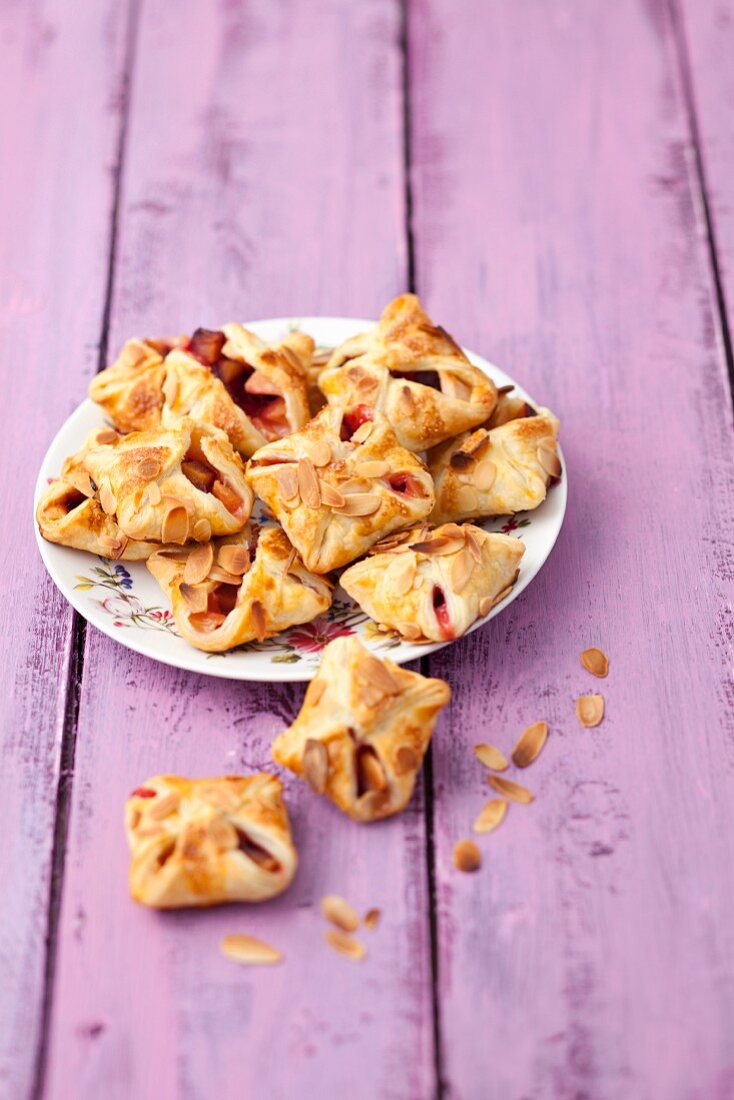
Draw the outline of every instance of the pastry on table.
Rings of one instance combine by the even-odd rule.
[[[400,445],[387,421],[364,406],[351,410],[328,406],[298,432],[255,453],[247,467],[248,482],[282,525],[307,567],[317,573],[326,573],[356,559],[382,537],[395,529],[413,524],[425,517],[433,507],[434,493],[432,480],[421,460]]]
[[[330,404],[342,407],[366,404],[386,416],[402,445],[413,451],[423,451],[462,431],[478,426],[492,414],[497,400],[497,392],[493,382],[470,362],[449,334],[431,321],[415,295],[407,294],[397,298],[386,307],[377,326],[370,331],[351,338],[335,349],[326,368],[319,377],[319,385]]]
[[[253,494],[245,479],[242,461],[222,432],[205,428],[183,419],[174,426],[120,436],[108,431],[109,442],[95,442],[94,434],[81,453],[68,461],[67,478],[88,476],[97,499],[106,514],[114,517],[124,535],[135,540],[182,544],[192,539],[203,543],[212,537],[235,533],[243,528],[252,510]]]
[[[226,902],[267,900],[283,892],[293,879],[298,862],[279,779],[260,772],[249,777],[227,776],[220,778],[192,780],[172,775],[155,776],[131,793],[125,808],[126,833],[132,855],[129,879],[132,898],[147,906],[163,909],[191,906],[208,906]]]
[[[331,642],[324,650],[320,669],[308,688],[301,710],[292,725],[272,742],[273,759],[308,781],[314,790],[329,797],[340,809],[359,822],[369,822],[401,812],[409,801],[440,710],[449,702],[451,691],[445,681],[427,678],[368,652],[355,637],[341,637]]]
[[[556,448],[559,420],[547,410],[541,410],[537,415],[511,420],[491,430],[484,428],[463,435],[435,449],[429,456],[429,466],[435,482],[436,504],[430,519],[433,523],[515,513],[536,508],[544,501],[551,478],[561,476],[561,467]]]
[[[104,558],[130,561],[143,560],[162,547],[159,543],[132,540],[122,533],[114,517],[106,514],[95,497],[85,495],[74,484],[62,478],[52,481],[37,506],[36,517],[41,535],[48,541],[89,552]]]
[[[445,641],[460,637],[468,628],[508,594],[516,580],[525,547],[520,540],[501,534],[489,533],[475,526],[449,523],[428,531],[422,528],[387,539],[385,547],[374,546],[372,555],[351,566],[341,575],[340,584],[368,615],[377,622],[396,631],[409,641]]]
[[[173,425],[184,416],[224,431],[237,451],[246,457],[270,440],[277,439],[301,427],[310,417],[307,394],[313,339],[302,333],[290,333],[279,345],[269,345],[238,323],[230,323],[217,330],[198,329],[189,340],[185,337],[170,341],[128,340],[115,363],[95,377],[90,384],[90,397],[103,407],[117,429],[125,432]]]
[[[290,627],[308,622],[329,609],[332,601],[331,586],[325,579],[308,571],[280,528],[270,527],[259,529],[252,523],[239,534],[190,549],[166,549],[148,559],[148,568],[169,598],[178,629],[182,637],[196,648],[211,652],[221,652],[256,639],[260,641]]]

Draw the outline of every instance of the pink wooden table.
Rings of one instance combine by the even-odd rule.
[[[734,691],[732,687],[734,478],[731,389],[734,274],[734,4],[729,0],[212,0],[7,0],[2,4],[0,285],[5,411],[1,459],[3,656],[0,881],[0,1096],[67,1100],[191,1098],[412,1098],[720,1100],[734,1096]],[[439,727],[418,795],[404,816],[370,829],[350,823],[294,782],[288,791],[302,863],[293,889],[269,906],[158,916],[128,901],[121,804],[131,787],[158,770],[204,775],[269,766],[269,741],[296,713],[301,687],[235,684],[183,674],[134,655],[84,625],[52,587],[35,549],[29,506],[37,467],[53,433],[85,393],[89,379],[126,337],[281,314],[375,315],[391,296],[413,286],[448,330],[507,369],[560,414],[571,485],[567,524],[540,578],[500,618],[424,664],[453,683],[454,702]],[[479,875],[458,875],[450,851],[488,795],[470,746],[485,738],[509,747],[523,726],[544,717],[552,737],[531,778],[538,799],[482,843],[486,861]],[[360,967],[327,950],[317,902],[328,891],[384,913]],[[584,732],[573,715],[576,694],[594,689],[577,656],[590,643],[611,654],[604,725]],[[222,934],[246,930],[280,946],[287,959],[278,969],[241,969],[218,954]]]

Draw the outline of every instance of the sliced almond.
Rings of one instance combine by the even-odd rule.
[[[179,806],[180,798],[178,792],[170,791],[160,797],[151,801],[150,807],[147,815],[155,820],[161,820],[167,816]]]
[[[351,436],[351,442],[361,444],[367,440],[372,432],[374,425],[373,421],[368,420],[363,422]]]
[[[186,585],[196,585],[204,581],[208,575],[214,560],[214,551],[211,543],[206,543],[198,546],[189,554],[184,570],[183,579]]]
[[[493,775],[489,775],[487,778],[488,783],[499,793],[512,801],[523,804],[528,804],[534,801],[534,795],[528,789],[501,776]]]
[[[322,504],[332,508],[343,508],[346,500],[345,496],[336,488],[322,479],[319,479],[319,485]]]
[[[468,484],[463,484],[457,488],[455,496],[456,505],[459,511],[465,513],[471,513],[477,510],[478,504],[478,498],[477,493],[473,486]]]
[[[99,498],[100,504],[104,512],[108,515],[113,515],[117,508],[117,502],[116,498],[108,484],[100,485],[99,494]]]
[[[274,964],[283,960],[281,952],[257,938],[242,934],[231,934],[224,937],[221,942],[221,950],[224,955],[238,963],[251,965]]]
[[[399,414],[405,416],[411,416],[415,410],[415,403],[411,390],[407,385],[403,385],[396,404],[396,409]]]
[[[179,591],[182,598],[188,609],[195,614],[200,614],[206,611],[208,600],[207,592],[203,588],[193,587],[184,583],[179,586]]]
[[[298,475],[295,467],[291,465],[287,465],[275,471],[275,477],[284,500],[292,500],[298,496],[299,488]]]
[[[504,754],[499,749],[492,745],[487,743],[481,743],[474,746],[474,752],[478,760],[486,767],[496,771],[503,771],[507,769],[510,764]]]
[[[159,476],[162,468],[159,460],[152,456],[147,456],[140,461],[137,468],[137,472],[140,477],[149,480],[153,480]]]
[[[393,695],[400,694],[402,689],[391,671],[384,662],[375,656],[369,654],[360,661],[359,669],[360,679],[365,680],[381,690],[384,694]]]
[[[313,463],[307,458],[301,458],[298,463],[297,473],[298,487],[303,502],[308,506],[314,509],[319,508],[321,501],[319,482]]]
[[[555,445],[551,440],[544,440],[539,445],[537,449],[537,455],[538,461],[545,473],[550,477],[559,477],[561,474],[561,466],[560,461],[556,452]]]
[[[548,727],[546,721],[539,721],[528,727],[521,735],[512,753],[512,761],[518,768],[524,768],[528,766],[538,757],[546,742],[548,734]]]
[[[378,924],[381,916],[381,912],[379,908],[372,908],[368,910],[363,919],[364,927],[369,930],[374,930]]]
[[[189,528],[189,517],[186,508],[180,504],[170,506],[163,520],[161,531],[162,541],[168,543],[184,544],[188,540]]]
[[[473,558],[476,564],[481,564],[482,560],[482,549],[481,544],[475,533],[475,531],[468,527],[465,530],[466,543],[467,547]]]
[[[324,743],[313,739],[308,739],[305,745],[303,757],[303,769],[305,778],[316,794],[323,794],[326,788],[329,769],[328,751]]]
[[[579,720],[583,726],[589,728],[598,726],[602,721],[604,714],[604,699],[602,695],[598,694],[592,694],[588,695],[583,695],[578,698],[576,704],[576,713]]]
[[[248,547],[240,544],[226,544],[220,547],[217,560],[221,567],[237,577],[244,575],[250,569],[250,555]]]
[[[450,578],[451,588],[454,593],[459,594],[464,588],[468,582],[474,569],[475,563],[474,559],[470,551],[465,548],[458,553],[451,564]]]
[[[259,600],[253,600],[250,609],[254,629],[255,629],[257,639],[260,643],[265,639],[267,631],[266,617],[264,609]]]
[[[589,647],[580,653],[580,660],[583,667],[592,674],[599,678],[604,678],[608,675],[609,662],[608,658],[604,651],[596,647]]]
[[[385,572],[385,582],[394,596],[400,597],[406,594],[411,589],[416,576],[417,566],[415,556],[411,554],[397,555]]]
[[[113,549],[117,550],[122,544],[121,538],[106,533],[102,533],[98,539],[100,545],[108,549]]]
[[[465,544],[464,538],[449,538],[445,536],[440,536],[431,539],[410,544],[410,549],[417,552],[435,556],[446,556],[456,553],[464,548]]]
[[[330,463],[332,457],[331,446],[324,440],[318,440],[309,446],[309,455],[312,462],[315,467],[324,467]]]
[[[388,785],[385,770],[375,751],[361,751],[357,755],[358,783],[364,791],[386,791]]]
[[[480,617],[486,616],[493,606],[495,601],[493,597],[489,596],[485,596],[480,599],[478,609]]]
[[[508,802],[502,799],[491,799],[483,808],[475,820],[472,828],[475,833],[482,834],[490,832],[497,828],[503,821],[507,813],[509,806]]]
[[[96,436],[95,439],[96,444],[101,445],[106,445],[115,442],[118,438],[118,434],[114,429],[106,428],[99,431]]]
[[[416,771],[419,766],[420,761],[416,753],[409,746],[402,746],[396,751],[394,771],[396,775],[404,775]]]
[[[354,468],[354,474],[359,477],[370,479],[382,478],[389,473],[391,468],[388,462],[378,460],[359,462]]]
[[[151,505],[156,506],[161,502],[162,496],[160,488],[157,482],[152,481],[147,488],[148,499]],[[205,520],[200,520],[199,523],[209,523]],[[204,538],[198,541],[206,541]],[[209,533],[208,538],[211,532],[209,527]]]
[[[211,568],[208,577],[209,581],[230,585],[239,586],[241,582],[241,576],[232,573],[222,568],[219,564],[214,564]]]
[[[324,935],[327,943],[336,951],[353,961],[360,961],[366,956],[366,950],[363,944],[358,940],[345,932],[338,930],[327,930]]]
[[[474,470],[473,479],[474,486],[480,491],[486,492],[490,490],[496,479],[497,471],[495,464],[489,459],[485,459],[478,463]]]
[[[378,494],[366,493],[354,493],[345,498],[344,505],[335,510],[342,514],[350,516],[364,516],[373,514],[379,510],[381,503],[381,498]]]
[[[395,629],[405,638],[410,641],[417,641],[421,636],[421,630],[416,624],[404,622],[395,622]]]
[[[463,839],[455,844],[453,851],[453,861],[456,868],[463,872],[475,872],[481,867],[481,853],[478,847],[474,841],[469,839]]]
[[[359,918],[356,912],[346,900],[337,895],[327,895],[321,898],[321,909],[325,918],[345,932],[354,932],[359,926]]]

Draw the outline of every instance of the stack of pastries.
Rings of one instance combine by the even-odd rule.
[[[45,539],[112,559],[143,560],[168,597],[181,636],[202,651],[223,651],[309,621],[329,609],[336,580],[378,625],[412,642],[451,640],[461,635],[511,590],[525,549],[519,539],[488,533],[471,521],[533,509],[544,500],[550,480],[560,475],[556,416],[498,389],[442,328],[432,323],[415,295],[403,295],[388,305],[376,327],[337,346],[324,364],[309,336],[298,332],[271,346],[235,322],[183,338],[128,340],[116,362],[93,379],[89,392],[113,426],[94,431],[77,454],[69,457],[37,506],[37,522]],[[259,526],[251,517],[256,496],[276,523]]]

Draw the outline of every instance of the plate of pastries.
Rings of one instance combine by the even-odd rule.
[[[114,362],[91,379],[89,393],[54,438],[40,469],[34,505],[38,545],[48,572],[68,601],[88,622],[134,651],[183,669],[240,680],[310,680],[327,643],[349,636],[399,665],[452,643],[500,612],[533,580],[550,553],[561,528],[566,506],[566,470],[558,440],[559,420],[497,367],[461,346],[428,316],[416,295],[406,294],[389,303],[378,322],[317,316],[230,324],[175,337],[130,338]]]

